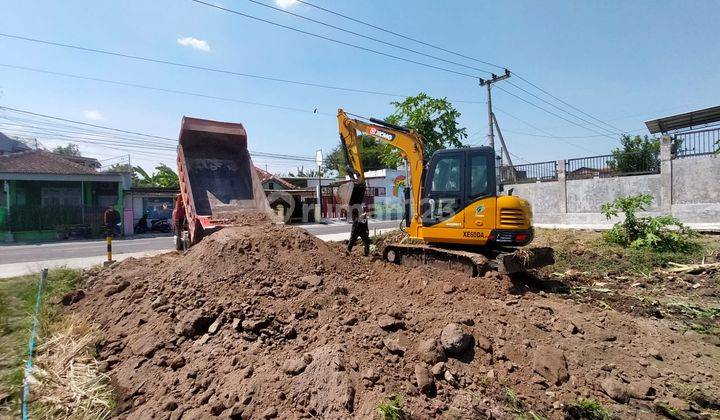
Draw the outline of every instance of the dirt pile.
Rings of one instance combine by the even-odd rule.
[[[640,317],[577,302],[494,273],[478,279],[427,267],[410,269],[344,254],[340,245],[323,243],[299,228],[263,224],[220,230],[184,254],[171,253],[152,258],[127,260],[108,269],[89,272],[84,285],[85,297],[69,307],[94,319],[105,336],[99,352],[118,392],[117,415],[130,418],[351,418],[377,417],[377,407],[390,396],[401,394],[405,411],[412,418],[510,418],[529,412],[562,419],[567,405],[592,397],[623,418],[652,416],[658,403],[694,414],[717,408],[720,346],[692,331],[679,331],[668,320]],[[700,390],[706,398],[698,401],[681,390]]]

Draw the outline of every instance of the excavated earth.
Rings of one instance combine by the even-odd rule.
[[[98,352],[117,392],[116,416],[122,418],[314,418],[378,418],[378,406],[393,396],[400,396],[408,418],[512,418],[536,415],[555,419],[569,416],[567,406],[592,397],[619,418],[657,418],[659,405],[678,418],[712,418],[720,404],[720,339],[680,327],[676,319],[596,305],[586,294],[584,303],[558,291],[563,281],[542,273],[515,279],[490,273],[485,278],[472,278],[431,267],[405,268],[356,255],[346,256],[339,244],[326,244],[299,228],[265,223],[258,219],[255,224],[221,230],[183,254],[175,252],[142,259],[128,259],[107,269],[88,270],[82,287],[86,296],[68,308],[87,315],[104,335]]]

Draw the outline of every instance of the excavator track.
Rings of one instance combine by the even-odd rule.
[[[528,248],[511,252],[501,251],[493,251],[488,255],[467,251],[445,248],[424,244],[392,244],[386,246],[383,252],[383,258],[389,262],[409,266],[431,265],[439,268],[457,272],[463,272],[474,277],[482,276],[489,271],[496,271],[502,274],[510,274],[523,272],[529,269],[541,267],[555,263],[553,249],[548,247]]]

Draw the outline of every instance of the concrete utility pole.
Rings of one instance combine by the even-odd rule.
[[[487,102],[488,108],[488,122],[489,132],[488,136],[489,146],[495,150],[493,123],[492,101],[491,94],[491,88],[492,84],[502,80],[508,79],[511,75],[509,70],[505,68],[505,72],[503,76],[498,76],[492,72],[490,79],[479,79],[481,86],[487,86],[487,90],[488,98]]]

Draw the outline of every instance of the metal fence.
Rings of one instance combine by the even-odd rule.
[[[91,206],[51,206],[17,205],[11,207],[0,222],[0,231],[56,230],[60,236],[87,237],[98,236],[102,232],[105,207]]]
[[[512,167],[508,165],[504,165],[500,167],[500,176],[501,182],[505,184],[538,182],[555,181],[558,179],[557,170],[557,161],[549,161],[543,162],[520,165],[516,165]]]
[[[615,155],[605,155],[571,159],[566,160],[566,180],[576,179],[601,178],[619,176],[638,175],[660,173],[660,166],[659,151],[653,154],[645,153],[623,153]]]
[[[674,153],[674,157],[679,158],[714,154],[720,152],[720,127],[715,128],[679,133],[674,136],[680,143]]]

